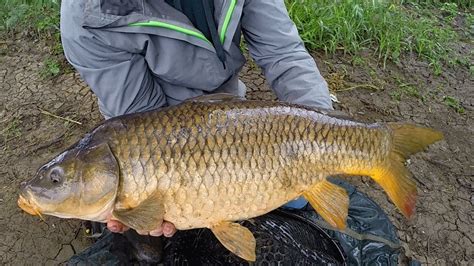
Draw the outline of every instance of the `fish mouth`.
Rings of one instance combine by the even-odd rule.
[[[43,220],[44,220],[42,215],[37,205],[20,194],[19,198],[17,202],[18,206],[24,211],[29,214],[34,216],[38,216]]]

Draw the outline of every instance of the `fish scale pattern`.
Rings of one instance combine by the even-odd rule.
[[[263,214],[276,208],[296,197],[323,178],[330,174],[337,174],[356,169],[364,170],[382,161],[390,145],[390,131],[383,126],[362,124],[329,116],[310,108],[275,102],[236,101],[212,103],[191,101],[180,105],[146,113],[126,116],[106,123],[103,128],[109,137],[109,144],[119,163],[121,177],[116,208],[121,209],[134,208],[154,193],[159,193],[165,210],[165,219],[174,223],[178,229],[208,227],[222,220],[239,220]]]

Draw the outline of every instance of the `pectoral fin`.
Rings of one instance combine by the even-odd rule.
[[[342,188],[326,180],[320,182],[315,185],[309,190],[304,192],[303,195],[310,203],[312,207],[316,210],[318,214],[332,226],[343,230],[346,226],[346,221],[348,213],[349,199],[346,191]]]
[[[151,231],[155,229],[162,223],[163,219],[163,214],[164,210],[161,198],[157,192],[142,202],[136,207],[132,209],[120,210],[114,210],[112,214],[115,219],[121,222],[127,226],[136,230],[143,231]]]
[[[219,241],[230,251],[236,255],[248,261],[255,261],[256,257],[255,249],[256,247],[256,241],[252,233],[246,228],[236,223],[228,222],[222,222],[210,228]]]

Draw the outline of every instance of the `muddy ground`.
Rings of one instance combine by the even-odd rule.
[[[378,187],[369,178],[351,178],[351,182],[367,193],[382,206],[398,229],[401,240],[407,244],[407,255],[427,264],[472,265],[474,261],[473,206],[474,202],[473,187],[474,162],[473,157],[474,128],[472,124],[474,83],[472,74],[467,67],[459,66],[448,68],[439,76],[434,76],[428,64],[409,56],[399,64],[388,63],[385,68],[368,51],[363,60],[351,61],[351,57],[342,54],[331,56],[320,54],[314,55],[322,72],[340,103],[336,103],[335,107],[362,121],[374,122],[387,121],[400,121],[413,122],[442,130],[446,136],[445,140],[431,147],[428,152],[412,157],[410,167],[418,183],[419,197],[416,216],[410,221],[403,218]],[[94,97],[78,75],[72,71],[53,79],[45,79],[40,75],[44,60],[48,55],[48,49],[43,41],[27,41],[19,39],[0,43],[0,264],[46,264],[63,262],[75,253],[81,251],[91,243],[78,221],[64,220],[48,217],[46,223],[22,212],[16,205],[19,183],[33,175],[37,168],[74,142],[101,120]],[[242,78],[248,87],[248,99],[273,99],[274,95],[267,87],[258,68],[250,62],[242,71]],[[462,114],[446,104],[446,96],[458,98],[464,109]],[[474,46],[467,43],[459,46],[459,51],[467,56]],[[47,115],[44,111],[82,123],[80,125]]]

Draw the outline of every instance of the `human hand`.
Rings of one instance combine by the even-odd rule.
[[[158,237],[159,236],[164,235],[165,237],[169,237],[173,236],[176,231],[175,227],[172,223],[165,221],[163,223],[158,226],[157,227],[157,228],[149,232],[145,231],[137,231],[138,234],[143,235],[149,235]],[[109,217],[107,220],[107,227],[111,232],[118,233],[122,233],[130,229],[130,228],[120,222]]]

